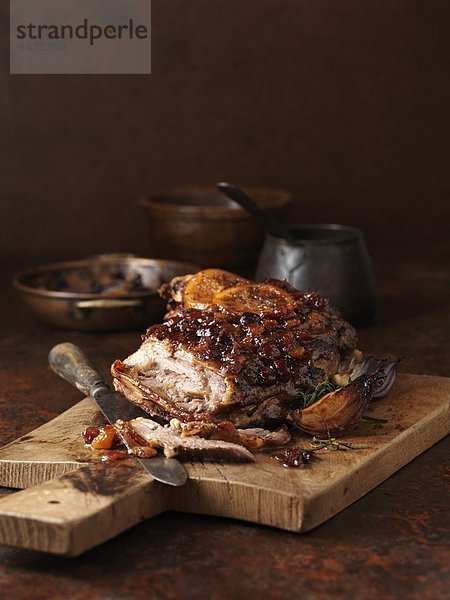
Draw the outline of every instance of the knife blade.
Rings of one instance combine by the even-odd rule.
[[[79,389],[83,394],[88,395],[94,400],[109,423],[114,424],[117,419],[129,420],[141,416],[149,417],[148,415],[116,393],[112,391],[78,346],[71,343],[67,342],[56,345],[50,352],[48,358],[51,369],[61,377]],[[187,480],[187,472],[179,460],[159,455],[153,458],[143,459],[134,456],[135,460],[156,480],[171,486],[180,486],[185,484]]]

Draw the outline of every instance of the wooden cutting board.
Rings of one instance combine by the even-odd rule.
[[[449,432],[450,379],[429,376],[399,375],[396,384],[388,397],[372,404],[366,414],[389,420],[384,424],[363,423],[344,441],[369,448],[358,450],[336,451],[322,450],[317,453],[319,458],[303,469],[287,469],[268,454],[258,454],[256,464],[186,463],[189,479],[185,487],[173,488],[156,482],[139,467],[132,458],[115,462],[102,462],[99,455],[84,446],[80,432],[87,426],[103,423],[102,417],[92,400],[87,398],[48,423],[0,449],[0,485],[24,489],[0,499],[0,543],[65,555],[74,556],[116,535],[143,520],[167,510],[209,514],[245,520],[296,532],[305,532],[322,523],[352,503],[443,437]],[[300,434],[293,444],[308,448],[310,437]]]

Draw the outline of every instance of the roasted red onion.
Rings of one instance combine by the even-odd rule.
[[[371,357],[356,364],[351,372],[346,374],[350,382],[324,395],[316,401],[306,407],[294,410],[290,414],[290,418],[295,425],[304,431],[313,435],[338,434],[351,429],[360,422],[364,409],[372,399],[386,396],[392,387],[396,377],[396,369],[401,359],[389,363],[384,366],[383,361]]]
[[[382,368],[385,376],[378,387],[373,394],[373,398],[381,398],[388,394],[392,387],[396,377],[396,371],[401,358],[384,365],[382,360],[381,360],[371,356],[356,364],[355,364],[349,375],[349,382],[354,381],[359,377],[367,373],[372,373],[377,371]]]
[[[387,395],[391,389],[396,379],[397,367],[401,360],[400,358],[382,367],[385,374],[384,380],[381,384],[375,391],[372,398],[381,398]]]
[[[379,384],[385,380],[385,376],[381,366],[377,370],[360,376],[347,385],[339,388],[323,396],[316,402],[304,408],[296,409],[289,414],[290,418],[295,425],[302,430],[312,435],[319,436],[340,434],[354,428],[360,422],[365,408],[373,397],[373,393]]]

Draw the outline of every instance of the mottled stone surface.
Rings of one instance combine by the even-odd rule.
[[[205,516],[168,513],[150,520],[76,559],[64,559],[0,546],[0,595],[7,598],[60,599],[154,598],[164,600],[186,598],[229,599],[264,598],[271,600],[306,598],[332,598],[438,600],[448,594],[450,554],[448,542],[449,487],[446,469],[449,445],[445,439],[408,465],[353,505],[314,531],[302,536],[255,525]],[[103,372],[107,373],[112,359],[125,356],[139,345],[139,332],[91,335],[53,330],[36,322],[9,286],[9,276],[15,265],[2,269],[0,364],[0,440],[6,443],[47,421],[80,399],[80,394],[53,374],[47,366],[47,352],[56,343],[66,340],[79,344]],[[449,318],[449,294],[445,261],[401,259],[397,258],[393,265],[384,260],[377,264],[381,318],[375,327],[360,332],[360,348],[377,355],[405,356],[403,371],[449,376],[450,363],[448,344]]]

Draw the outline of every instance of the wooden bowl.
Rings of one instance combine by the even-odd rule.
[[[263,227],[246,211],[212,187],[179,187],[153,193],[147,197],[141,198],[140,202],[147,212],[150,232],[150,241],[154,255],[161,256],[176,260],[188,260],[204,266],[223,267],[233,269],[254,267],[263,244],[265,232]],[[289,193],[281,190],[259,187],[245,187],[249,194],[268,212],[280,216],[292,198]]]
[[[56,263],[22,271],[13,277],[13,283],[25,302],[41,321],[59,328],[95,332],[139,329],[143,330],[153,323],[160,322],[165,312],[165,302],[160,298],[157,289],[164,283],[179,275],[197,272],[199,268],[189,263],[131,257],[99,258]]]

